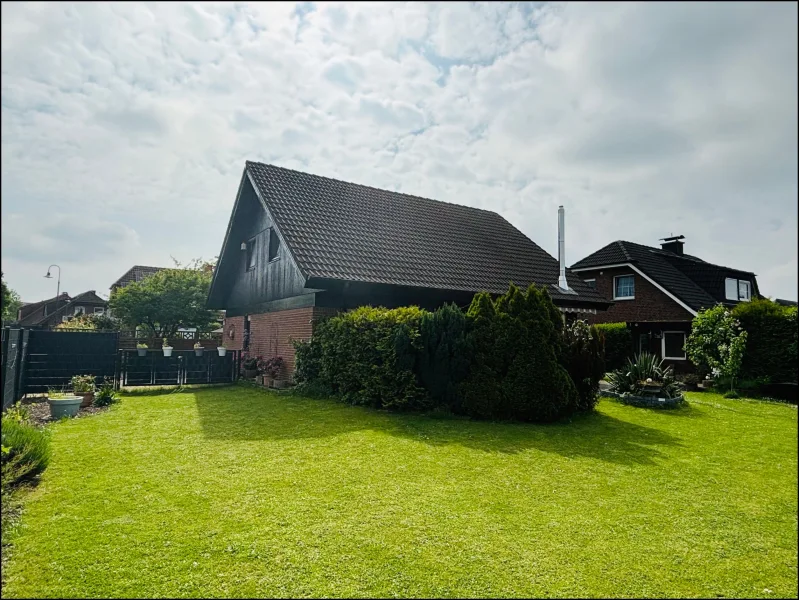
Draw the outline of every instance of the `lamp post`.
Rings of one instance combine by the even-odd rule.
[[[57,267],[58,269],[57,290],[56,303],[56,310],[58,307],[58,302],[60,295],[60,271],[61,269],[59,265],[51,264],[47,270],[47,274],[43,277],[48,278],[52,278],[50,270],[53,267]]]

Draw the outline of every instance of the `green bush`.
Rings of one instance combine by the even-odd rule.
[[[39,429],[29,423],[12,418],[3,415],[0,425],[2,429],[2,452],[0,456],[1,466],[0,482],[3,488],[34,477],[43,471],[48,465],[51,453],[49,435],[45,430]]]
[[[665,365],[663,360],[647,352],[641,352],[635,356],[635,359],[628,359],[626,366],[612,372],[607,376],[611,391],[621,394],[641,395],[644,391],[644,386],[648,380],[662,385],[660,394],[667,398],[673,398],[679,395],[680,391],[674,376],[672,367]]]
[[[457,412],[461,411],[458,387],[467,375],[469,368],[469,354],[466,341],[468,322],[466,315],[455,305],[448,304],[431,313],[423,312],[420,325],[421,347],[419,362],[419,379],[430,395],[433,406]]]
[[[376,308],[366,306],[338,315],[318,324],[314,337],[319,345],[318,377],[325,386],[352,404],[395,409],[424,409],[430,406],[428,395],[418,382],[416,373],[420,344],[420,324],[423,311],[417,307],[407,307],[394,309]]]
[[[102,407],[107,406],[118,401],[117,395],[114,389],[114,383],[109,379],[107,378],[98,388],[93,401],[93,405],[97,407]]]
[[[740,373],[742,379],[757,380],[764,384],[771,382],[797,382],[797,338],[799,334],[799,327],[797,323],[797,307],[785,307],[767,299],[753,299],[752,301],[739,303],[731,312],[748,334],[746,347]]]
[[[594,408],[598,399],[599,391],[599,382],[605,374],[604,350],[601,337],[595,326],[589,327],[585,321],[577,320],[564,329],[564,338],[566,346],[567,370],[577,389],[578,397],[577,410],[590,410]]]
[[[605,368],[610,371],[622,368],[633,354],[632,335],[626,323],[603,323],[595,325],[596,328],[604,342]]]
[[[559,359],[565,356],[565,343],[560,333],[563,326],[559,311],[555,308],[547,292],[531,285],[525,293],[512,284],[508,292],[493,302],[487,293],[476,294],[467,314],[472,321],[467,337],[471,363],[470,373],[460,387],[463,413],[480,418],[515,419],[530,421],[552,421],[566,414],[579,404],[575,386]]]

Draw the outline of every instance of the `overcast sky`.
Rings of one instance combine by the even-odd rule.
[[[617,238],[655,246],[663,236],[685,234],[686,251],[711,262],[756,272],[763,295],[797,299],[797,3],[501,4],[188,4],[166,3],[31,4],[2,2],[2,268],[7,282],[29,302],[56,295],[56,281],[42,278],[50,262],[62,265],[61,289],[74,295],[90,288],[107,295],[109,285],[134,264],[171,266],[170,254],[183,261],[219,254],[245,160],[257,160],[323,175],[497,211],[554,256],[557,252],[557,205],[566,205],[568,265]]]

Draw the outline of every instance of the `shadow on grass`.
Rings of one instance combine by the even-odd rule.
[[[481,422],[459,417],[433,418],[427,415],[390,413],[361,407],[352,407],[330,399],[313,399],[274,394],[264,391],[232,387],[224,389],[195,391],[194,396],[204,436],[213,440],[295,440],[330,437],[366,430],[377,431],[435,446],[458,445],[485,452],[516,453],[531,450],[554,453],[571,458],[587,457],[618,464],[656,464],[655,460],[664,456],[661,448],[680,446],[679,439],[661,430],[632,423],[598,412],[577,416],[569,422],[541,425],[534,424]]]

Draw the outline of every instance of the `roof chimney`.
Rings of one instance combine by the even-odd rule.
[[[558,248],[559,272],[558,287],[565,290],[569,289],[566,277],[565,266],[565,213],[564,208],[561,204],[558,209]]]
[[[686,237],[682,235],[674,236],[673,237],[661,238],[662,243],[661,246],[662,250],[670,252],[676,255],[681,256],[684,254],[683,250],[684,242],[680,241]]]

